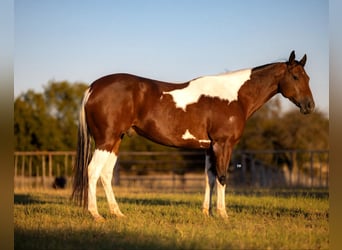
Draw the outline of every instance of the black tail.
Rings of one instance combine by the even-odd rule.
[[[89,97],[90,93],[90,89],[89,88],[85,91],[84,95],[79,115],[78,137],[77,152],[75,165],[73,171],[73,189],[71,199],[77,202],[81,206],[87,207],[88,201],[88,165],[91,159],[91,137],[87,125],[85,114],[85,105]]]

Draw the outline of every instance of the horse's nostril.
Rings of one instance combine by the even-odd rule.
[[[305,114],[309,114],[312,113],[315,107],[315,104],[313,100],[306,100],[304,101],[299,104],[301,113]]]
[[[315,103],[311,101],[309,101],[308,105],[308,109],[312,111],[315,107]]]

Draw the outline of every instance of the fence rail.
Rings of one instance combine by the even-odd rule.
[[[245,150],[241,151],[237,150],[233,155],[228,171],[227,186],[270,187],[320,187],[327,188],[329,184],[329,150]],[[120,152],[118,161],[114,171],[113,185],[118,185],[126,187],[142,187],[155,189],[182,190],[199,190],[204,188],[204,151],[164,151],[162,152]],[[76,154],[72,151],[60,151],[56,152],[46,151],[38,152],[14,152],[14,182],[15,188],[47,188],[63,186],[71,187],[72,169],[75,163]],[[62,180],[66,181],[64,185]]]

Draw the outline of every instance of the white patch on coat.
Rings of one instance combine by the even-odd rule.
[[[191,81],[187,87],[182,89],[177,89],[167,92],[162,93],[171,95],[173,99],[176,104],[176,107],[181,108],[185,111],[187,105],[197,102],[201,96],[217,97],[224,100],[231,102],[238,99],[238,92],[240,88],[246,81],[250,79],[251,69],[246,69],[218,75],[201,77]]]
[[[206,144],[210,144],[211,142],[211,140],[201,139],[203,140],[198,140],[202,145],[202,143]]]
[[[182,134],[182,139],[187,140],[192,139],[196,140],[196,137],[190,133],[191,132],[187,129],[183,135]]]
[[[187,140],[195,140],[199,142],[201,144],[210,144],[211,142],[211,140],[207,139],[197,139],[194,135],[193,136],[187,128],[185,132],[182,136],[182,139]],[[209,145],[201,145],[201,147],[205,147]]]

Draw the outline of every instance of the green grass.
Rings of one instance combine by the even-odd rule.
[[[175,194],[134,192],[115,188],[116,194],[120,207],[126,218],[117,218],[110,216],[103,191],[99,189],[98,200],[99,212],[106,218],[106,222],[94,222],[88,213],[81,208],[69,202],[70,191],[15,191],[14,218],[14,225],[15,249],[51,249],[55,250],[96,249],[192,249],[328,249],[329,243],[329,231],[328,223],[329,215],[328,194],[314,196],[309,193],[296,193],[288,192],[275,194],[267,191],[249,194],[233,192],[228,193],[226,200],[229,219],[225,221],[216,216],[208,218],[202,214],[201,209],[203,194]]]

